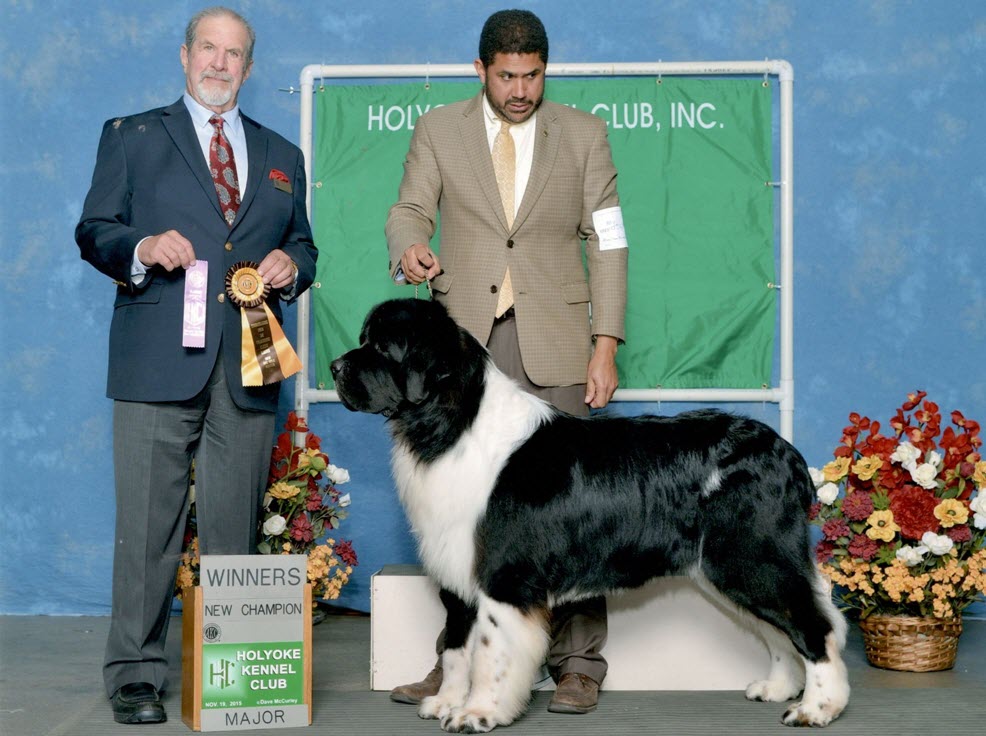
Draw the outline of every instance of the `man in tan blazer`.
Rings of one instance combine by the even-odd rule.
[[[530,11],[495,12],[484,24],[475,66],[484,89],[474,98],[432,110],[417,121],[407,157],[397,203],[391,208],[386,226],[392,278],[418,285],[426,280],[454,319],[488,347],[496,364],[528,390],[571,414],[587,415],[590,407],[605,407],[617,387],[616,348],[624,338],[627,250],[605,122],[596,116],[542,99],[549,44],[541,21]],[[600,652],[607,636],[604,598],[556,607],[549,669],[559,685],[548,709],[554,712],[583,713],[593,710],[607,665]],[[421,682],[395,688],[391,699],[412,704],[438,691],[442,676],[440,664]],[[441,212],[440,258],[429,246]]]

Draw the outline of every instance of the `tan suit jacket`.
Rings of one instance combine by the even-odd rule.
[[[415,243],[429,243],[442,213],[439,257],[443,272],[431,282],[437,298],[445,304],[453,318],[485,345],[491,332],[499,287],[509,265],[514,292],[516,320],[523,364],[532,382],[543,387],[585,384],[592,335],[610,335],[623,341],[627,275],[627,248],[600,251],[592,220],[592,212],[618,205],[616,177],[603,119],[546,100],[537,111],[534,151],[530,178],[512,229],[508,229],[493,169],[480,94],[473,98],[432,110],[417,121],[405,163],[398,201],[390,210],[386,226],[392,277],[397,278],[402,252]],[[583,239],[588,276],[583,261]]]

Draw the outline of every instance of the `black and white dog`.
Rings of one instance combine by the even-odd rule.
[[[485,349],[436,302],[407,299],[384,302],[368,313],[357,347],[331,363],[339,397],[349,409],[386,415],[393,435],[392,470],[427,573],[439,584],[448,614],[443,684],[438,694],[421,702],[419,716],[439,719],[446,732],[484,732],[512,722],[526,709],[535,677],[548,649],[551,608],[556,603],[638,586],[659,575],[687,575],[720,600],[741,611],[765,641],[772,659],[767,679],[749,684],[747,698],[781,702],[804,695],[782,715],[784,724],[825,726],[847,706],[850,688],[841,654],[846,627],[812,562],[806,516],[813,488],[803,457],[762,422],[709,410],[672,416],[572,418],[527,393],[495,367]]]

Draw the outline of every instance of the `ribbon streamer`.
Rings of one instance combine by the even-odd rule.
[[[238,262],[228,270],[225,278],[226,294],[241,309],[241,374],[244,386],[258,386],[271,384],[293,375],[302,369],[301,362],[286,337],[280,325],[266,303],[271,287],[264,283],[258,271],[258,264],[251,262]]]

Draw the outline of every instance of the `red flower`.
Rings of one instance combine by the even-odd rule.
[[[908,400],[902,407],[904,411],[909,411],[915,408],[927,394],[925,391],[917,391],[917,392],[908,394]]]
[[[904,414],[903,409],[898,408],[894,417],[890,421],[891,427],[896,431],[898,435],[902,434],[908,426],[907,419]]]
[[[292,521],[290,529],[290,536],[297,541],[308,543],[313,540],[313,531],[310,522],[306,516],[300,515]]]
[[[346,564],[350,566],[357,566],[358,564],[357,557],[350,540],[340,540],[334,545],[333,550],[336,555]]]
[[[868,518],[874,509],[872,498],[869,493],[856,491],[852,493],[847,494],[843,501],[842,508],[843,515],[848,519],[854,521],[862,521]]]
[[[822,527],[822,532],[826,539],[834,541],[842,537],[849,536],[850,532],[849,526],[845,519],[837,518],[827,520]]]
[[[910,474],[899,465],[888,461],[880,470],[879,481],[879,486],[884,490],[889,492],[899,488],[910,482]]]
[[[813,520],[817,519],[821,509],[822,504],[819,502],[815,502],[810,505],[809,510],[809,520]]]
[[[276,441],[276,444],[272,452],[272,459],[278,462],[287,458],[291,455],[293,449],[293,445],[290,434],[287,431],[279,435]]]
[[[936,532],[939,526],[939,521],[934,515],[933,511],[939,502],[932,493],[912,485],[908,485],[894,491],[890,497],[890,507],[895,521],[901,529],[901,536],[907,539],[919,540],[925,532]]]
[[[307,432],[308,430],[306,419],[298,416],[296,412],[290,411],[285,426],[289,432],[298,431],[303,432]]]
[[[875,557],[879,549],[879,546],[876,541],[871,539],[864,534],[859,534],[854,536],[848,547],[849,553],[855,558],[859,558],[865,561],[869,561]]]
[[[971,530],[967,524],[953,526],[945,530],[945,535],[949,537],[954,542],[958,544],[970,541],[972,538]]]
[[[836,545],[832,542],[823,540],[818,542],[815,551],[816,561],[820,563],[828,562],[832,557]]]
[[[306,504],[306,509],[310,512],[318,511],[323,506],[321,493],[317,489],[309,492]]]

